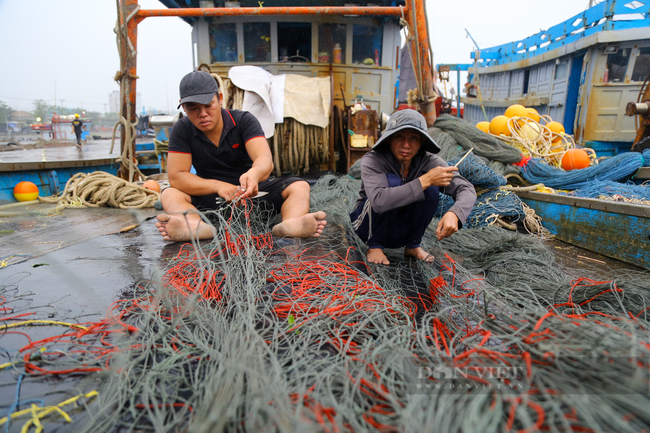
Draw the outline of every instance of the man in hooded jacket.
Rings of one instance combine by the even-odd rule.
[[[434,217],[438,208],[439,192],[450,195],[456,202],[440,219],[436,232],[438,240],[452,235],[462,227],[476,200],[476,193],[472,184],[456,173],[459,169],[447,165],[445,161],[436,155],[441,149],[428,134],[424,117],[414,110],[402,110],[392,115],[382,136],[368,153],[361,159],[361,176],[362,182],[355,210],[350,216],[355,231],[368,246],[367,258],[370,263],[391,264],[384,253],[384,248],[404,248],[404,255],[431,262],[435,258],[420,247],[421,241],[426,229]]]

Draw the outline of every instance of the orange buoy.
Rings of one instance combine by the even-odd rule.
[[[589,156],[587,152],[581,149],[569,149],[563,156],[561,162],[563,169],[567,171],[577,169],[582,169],[590,166],[590,160]]]
[[[550,130],[553,133],[563,135],[565,132],[564,126],[560,123],[556,121],[551,121],[546,125]],[[552,141],[554,144],[562,139],[560,136],[556,136]]]
[[[505,116],[509,118],[516,117],[528,117],[528,113],[526,109],[523,105],[518,104],[514,104],[507,108],[505,112]]]
[[[160,192],[160,185],[157,181],[153,180],[148,180],[144,182],[143,187],[146,189],[148,189],[156,192]]]
[[[505,136],[511,136],[511,133],[508,127],[508,122],[509,118],[503,115],[501,115],[493,118],[489,126],[489,132],[497,136],[502,134]]]
[[[483,121],[476,124],[476,126],[477,128],[486,133],[490,132],[489,131],[489,127],[490,123],[491,122]]]
[[[536,109],[527,107],[526,110],[528,114],[527,117],[532,118],[530,119],[534,120],[539,123],[541,117],[537,111]]]
[[[37,200],[39,193],[38,187],[34,183],[27,181],[20,182],[14,187],[13,192],[14,197],[20,202]]]

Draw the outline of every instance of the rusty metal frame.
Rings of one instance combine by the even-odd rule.
[[[421,111],[427,120],[427,124],[431,127],[435,119],[435,107],[432,101],[434,97],[433,86],[433,68],[429,45],[427,24],[423,2],[419,1],[413,1],[415,11],[410,11],[408,4],[403,7],[380,7],[376,6],[368,7],[275,7],[233,8],[187,8],[138,10],[128,24],[128,36],[133,47],[137,48],[137,25],[147,17],[206,17],[229,16],[326,15],[392,16],[404,18],[412,29],[417,28],[418,39],[415,44],[419,52],[422,63],[422,84],[425,94],[420,96],[422,102]],[[126,115],[134,122],[136,118],[136,108],[135,103],[136,87],[135,78],[133,78],[129,89],[129,93],[122,102],[126,110],[126,97],[131,100],[131,112]],[[120,0],[125,6],[129,14],[138,7],[138,0]],[[136,78],[136,58],[128,66],[130,76]],[[124,134],[122,134],[121,149],[124,149]],[[123,54],[128,47],[119,47]]]

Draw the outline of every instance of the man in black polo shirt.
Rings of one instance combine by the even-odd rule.
[[[165,240],[184,241],[197,237],[201,239],[212,239],[215,233],[214,227],[205,223],[197,212],[197,208],[203,210],[217,209],[216,200],[220,197],[229,202],[239,202],[254,197],[261,191],[269,193],[255,201],[264,201],[281,213],[282,222],[273,227],[273,236],[303,237],[320,236],[326,223],[324,211],[309,213],[309,183],[297,178],[267,180],[273,169],[272,155],[260,124],[252,114],[237,110],[222,109],[223,96],[219,91],[216,80],[207,72],[195,71],[185,76],[180,83],[180,104],[188,115],[175,123],[170,136],[167,168],[170,186],[161,193],[161,202],[166,213],[158,215],[156,226]],[[193,164],[196,174],[190,172]]]

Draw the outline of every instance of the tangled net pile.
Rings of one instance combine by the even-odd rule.
[[[566,194],[579,197],[594,198],[603,200],[620,201],[637,204],[646,205],[650,205],[650,184],[638,185],[631,182],[622,183],[611,181],[592,181],[589,185]]]
[[[397,265],[369,268],[363,259],[365,248],[352,232],[348,215],[355,203],[359,180],[326,176],[312,190],[312,208],[327,211],[329,223],[322,238],[311,240],[272,239],[268,233],[273,220],[267,215],[249,216],[250,207],[227,220],[221,212],[211,217],[220,221],[216,239],[207,245],[187,244],[158,277],[141,283],[131,296],[114,304],[103,322],[73,325],[67,333],[28,344],[11,362],[16,375],[91,374],[76,395],[90,414],[76,431],[103,432],[130,430],[213,432],[222,431],[429,431],[462,432],[599,431],[637,432],[650,425],[648,382],[650,347],[650,279],[639,275],[613,281],[571,280],[555,266],[553,255],[535,238],[495,228],[464,229],[439,243],[434,236],[435,224],[427,231],[422,246],[437,256],[435,264],[389,258]],[[29,316],[4,310],[3,324],[19,324]],[[97,396],[87,394],[99,383]]]
[[[473,148],[474,154],[480,157],[495,172],[501,175],[518,174],[520,170],[512,163],[519,163],[522,159],[521,152],[497,138],[485,133],[477,128],[448,114],[444,114],[438,117],[433,127],[428,129],[428,133],[441,148],[439,156],[445,160],[449,160],[460,154]]]

